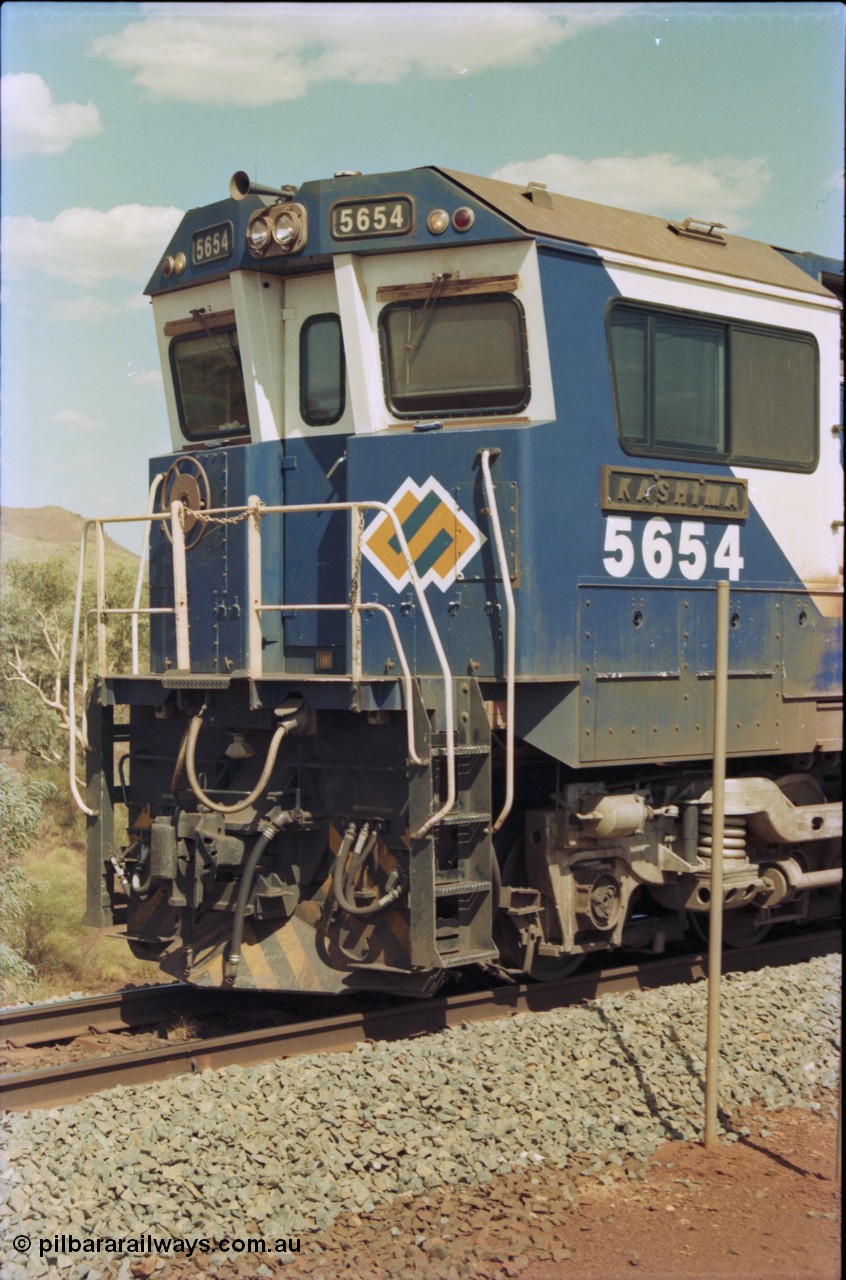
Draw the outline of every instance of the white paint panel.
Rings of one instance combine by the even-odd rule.
[[[501,244],[454,246],[441,249],[389,254],[335,256],[335,267],[356,433],[371,433],[396,425],[410,427],[410,420],[393,417],[386,405],[377,322],[386,304],[377,300],[378,287],[432,283],[436,276],[447,273],[461,280],[516,275],[519,283],[514,295],[525,311],[532,399],[518,417],[537,422],[555,419],[555,407],[536,245],[533,240]],[[445,419],[450,428],[478,423],[479,419]],[[492,415],[483,420],[496,426],[498,416]]]
[[[336,424],[317,427],[306,423],[301,416],[300,387],[300,342],[303,326],[312,316],[329,314],[340,316],[340,307],[335,278],[331,272],[288,278],[285,289],[284,358],[285,375],[284,417],[286,438],[348,434],[353,432],[353,411],[350,403],[349,376],[344,413]]]
[[[283,313],[285,293],[285,278],[266,274],[240,271],[232,274],[231,280],[252,442],[278,439],[281,433],[283,418],[284,373],[282,356],[283,346]]]
[[[378,338],[373,319],[365,299],[364,260],[349,253],[334,256],[335,276],[339,301],[350,397],[355,433],[364,434],[380,430],[389,424],[382,385]],[[376,262],[385,262],[385,258],[378,256]]]

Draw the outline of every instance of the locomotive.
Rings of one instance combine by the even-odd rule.
[[[149,282],[173,449],[150,463],[148,599],[122,611],[112,605],[102,554],[96,608],[85,621],[78,596],[73,682],[72,787],[88,818],[88,924],[123,923],[131,951],[194,985],[330,993],[367,989],[424,996],[467,969],[541,978],[569,972],[589,954],[623,947],[658,953],[690,929],[707,930],[711,876],[716,582],[730,582],[728,736],[724,847],[724,935],[728,944],[754,943],[774,925],[834,915],[839,906],[842,592],[839,302],[825,286],[775,247],[730,235],[715,221],[670,221],[447,169],[432,167],[264,188],[237,172],[227,199],[187,212]],[[134,634],[132,662],[116,665],[108,632],[128,611]],[[75,736],[84,744],[86,783],[77,783]],[[86,530],[103,546],[101,520]]]

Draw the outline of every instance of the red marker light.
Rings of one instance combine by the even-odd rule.
[[[467,231],[473,224],[475,220],[475,215],[472,209],[465,206],[458,209],[454,212],[452,220],[453,226],[456,231],[461,232]]]

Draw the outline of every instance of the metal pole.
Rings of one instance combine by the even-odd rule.
[[[712,793],[712,839],[709,930],[707,1025],[704,1142],[706,1149],[714,1149],[717,1144],[717,1123],[721,962],[723,923],[723,852],[727,730],[729,582],[724,580],[717,583],[713,770]]]

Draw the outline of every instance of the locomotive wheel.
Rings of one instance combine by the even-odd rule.
[[[173,502],[179,500],[186,509],[183,518],[186,551],[190,550],[200,542],[206,532],[207,523],[191,513],[209,509],[211,505],[211,489],[206,471],[198,460],[189,455],[174,462],[165,474],[161,486],[159,504],[160,511],[169,514]],[[164,532],[168,540],[172,542],[172,535],[168,522],[163,522]]]
[[[723,920],[723,947],[728,949],[748,947],[757,945],[769,935],[771,925],[755,925],[754,920],[754,913],[746,910],[724,911]],[[688,916],[691,930],[698,939],[706,944],[709,940],[708,912],[689,912]]]
[[[582,964],[585,958],[584,954],[556,957],[536,957],[529,971],[531,978],[536,981],[552,981],[565,978],[577,971]]]

